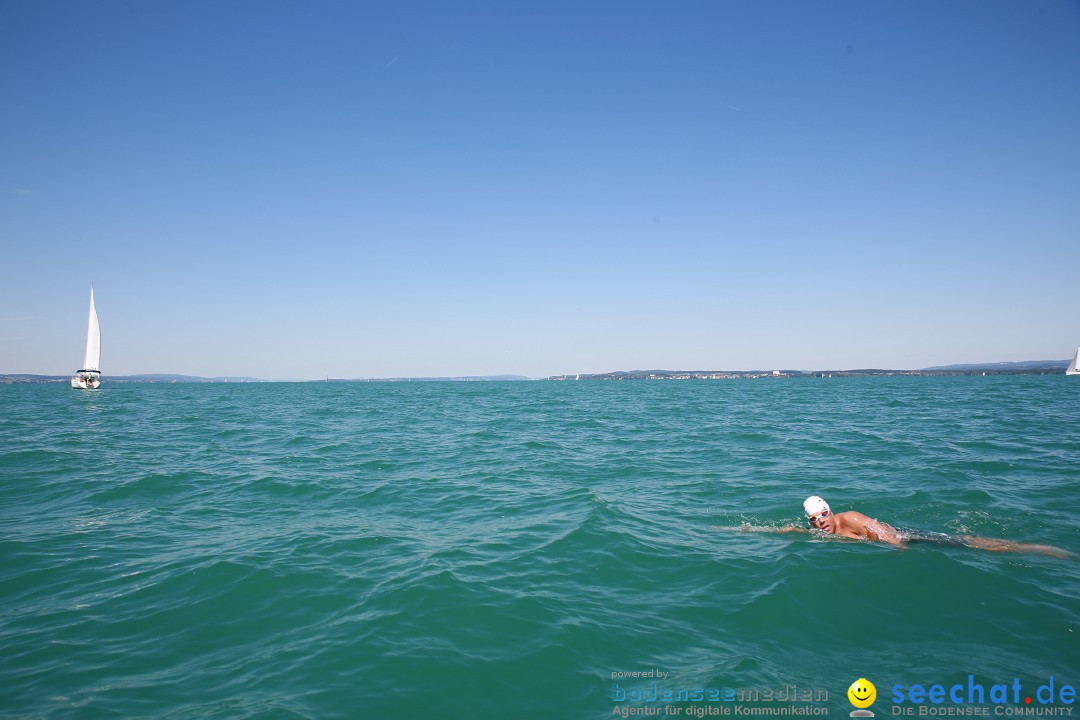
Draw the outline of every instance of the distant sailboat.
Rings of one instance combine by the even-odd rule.
[[[1080,369],[1078,369],[1078,364],[1080,364],[1080,347],[1078,347],[1077,351],[1074,357],[1066,370],[1066,375],[1080,375]]]
[[[100,387],[100,329],[94,301],[93,287],[91,287],[86,348],[82,368],[71,378],[71,387],[78,389],[96,389]]]

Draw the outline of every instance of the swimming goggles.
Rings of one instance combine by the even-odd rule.
[[[816,525],[817,520],[820,518],[827,518],[831,515],[831,511],[827,509],[821,511],[818,515],[812,516],[807,517],[808,522],[812,525]]]

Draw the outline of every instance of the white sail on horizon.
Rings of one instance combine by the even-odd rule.
[[[1078,363],[1080,363],[1080,347],[1078,347],[1075,355],[1067,369],[1066,372],[1067,375],[1080,375],[1080,370],[1078,370]]]
[[[94,294],[92,286],[90,297],[87,338],[85,355],[82,370],[99,371],[100,357],[100,329],[94,301]]]

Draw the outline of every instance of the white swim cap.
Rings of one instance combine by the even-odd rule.
[[[804,501],[803,505],[806,516],[811,517],[819,515],[822,511],[830,509],[828,504],[825,500],[818,496],[811,496]]]

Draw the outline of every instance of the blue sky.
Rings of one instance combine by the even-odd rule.
[[[71,373],[81,361],[89,285],[95,284],[106,374],[162,372],[292,379],[513,373],[532,376],[627,369],[913,368],[945,363],[1067,358],[1080,342],[1075,292],[1080,272],[1080,18],[1079,2],[859,2],[103,2],[0,3],[0,372]]]

